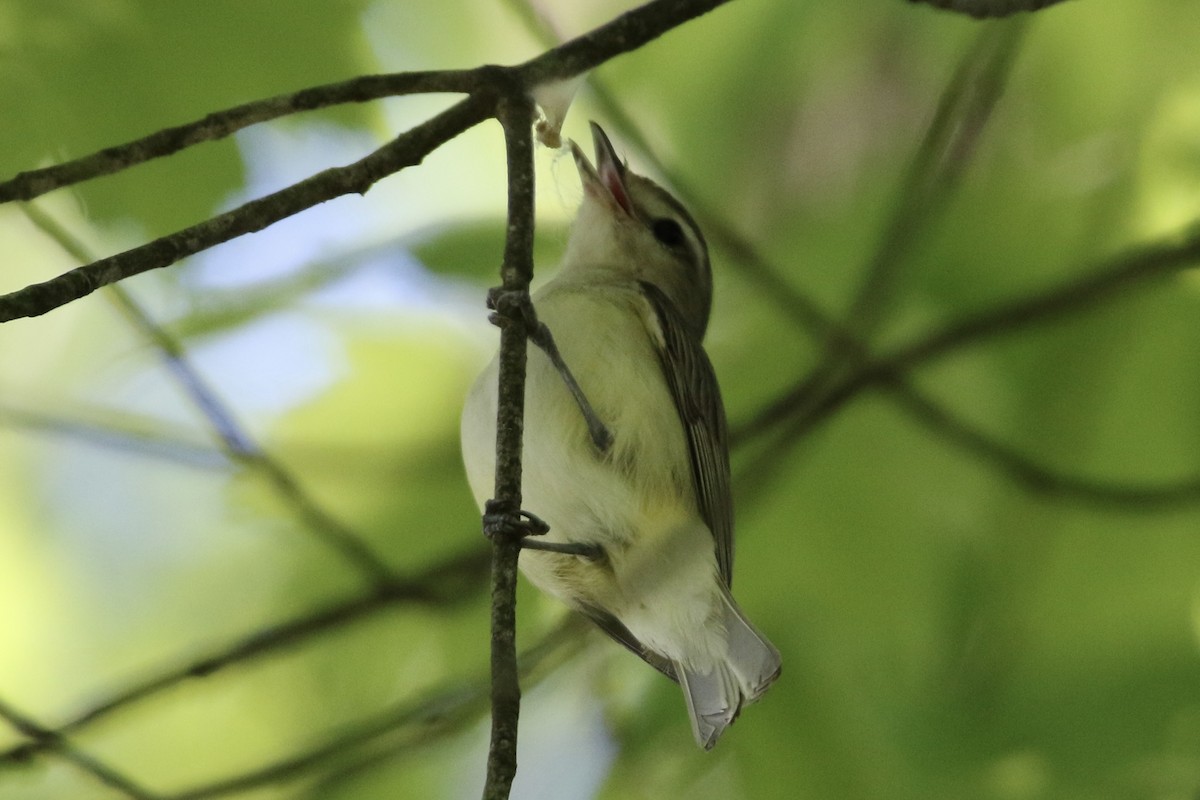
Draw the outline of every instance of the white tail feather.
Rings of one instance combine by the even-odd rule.
[[[711,749],[724,730],[737,718],[742,706],[759,698],[780,674],[781,658],[777,650],[745,617],[728,592],[722,587],[726,649],[726,658],[705,673],[681,664],[674,665],[685,695],[695,738],[698,744],[706,750]]]

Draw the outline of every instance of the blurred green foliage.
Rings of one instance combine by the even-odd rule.
[[[316,535],[257,449],[403,577],[432,573],[453,596],[426,603],[395,601],[169,689],[71,734],[74,745],[165,798],[314,751],[311,762],[233,794],[248,797],[470,797],[482,782],[488,629],[485,579],[478,569],[437,573],[438,564],[484,547],[456,452],[459,399],[496,342],[481,301],[501,258],[504,192],[499,128],[485,124],[364,197],[335,201],[255,251],[228,247],[126,285],[179,342],[254,446],[249,457],[230,458],[161,355],[98,295],[0,334],[0,699],[51,728],[123,690],[272,627],[362,596],[363,578]],[[1042,490],[913,413],[892,391],[867,390],[774,457],[761,438],[737,450],[738,600],[784,652],[784,676],[709,755],[693,748],[679,690],[597,635],[579,652],[550,648],[528,685],[517,797],[1184,800],[1200,793],[1200,502],[1128,502],[1103,487],[1164,489],[1200,476],[1200,282],[1194,269],[1128,289],[1095,307],[957,349],[909,375],[913,386],[968,427],[1046,471],[1102,485],[1096,496]],[[565,131],[583,139],[589,116],[604,123],[635,169],[652,171],[650,155],[626,144],[644,138],[710,225],[740,230],[784,284],[835,317],[850,307],[872,259],[894,260],[873,343],[883,351],[981,311],[1069,283],[1140,243],[1172,241],[1200,219],[1200,20],[1189,0],[1080,0],[1011,21],[981,23],[912,4],[740,0],[599,69],[592,78],[638,127],[621,129],[614,110],[585,87]],[[543,48],[510,3],[473,0],[160,3],[144,0],[0,2],[0,172],[7,174],[79,155],[241,102],[366,72],[520,61]],[[240,194],[253,150],[238,136],[38,201],[100,255],[204,218]],[[823,359],[822,340],[797,325],[740,254],[712,235],[718,288],[709,344],[733,423],[747,422]],[[956,69],[1006,36],[1017,43],[999,102],[928,210],[904,190],[909,169]],[[382,141],[445,100],[408,98],[274,122],[338,164],[349,157],[323,137],[331,126]],[[128,797],[53,752],[0,761],[0,796],[18,799]],[[0,209],[8,291],[74,265],[15,209]],[[539,153],[539,271],[554,264],[578,190],[571,160]],[[560,609],[523,586],[518,641],[531,647],[556,627]],[[626,8],[623,4],[544,4],[557,30],[572,36]],[[885,236],[890,219],[915,210],[903,249]],[[29,739],[0,721],[0,752]],[[330,754],[311,749],[350,736]]]

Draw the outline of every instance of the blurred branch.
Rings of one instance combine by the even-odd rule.
[[[317,504],[287,469],[269,454],[247,433],[230,408],[194,366],[181,343],[163,329],[123,286],[116,284],[106,287],[118,308],[134,328],[154,345],[172,375],[206,421],[226,454],[231,460],[261,474],[312,534],[337,553],[367,581],[379,585],[387,585],[394,577],[389,567],[352,531]],[[51,216],[33,204],[23,203],[20,208],[32,223],[71,256],[85,262],[92,259],[87,247]]]
[[[397,580],[378,586],[370,593],[335,603],[285,622],[271,625],[212,653],[191,659],[176,667],[166,669],[143,682],[132,685],[87,709],[53,729],[44,729],[36,736],[26,733],[32,740],[0,753],[0,765],[25,761],[45,750],[60,751],[65,736],[75,733],[115,713],[193,678],[207,677],[228,666],[299,644],[323,633],[344,628],[349,623],[360,621],[378,612],[400,604],[446,607],[471,599],[480,587],[487,563],[487,552],[482,549],[461,554],[438,564],[406,580]]]
[[[913,392],[893,391],[896,400],[911,417],[944,439],[972,454],[1030,491],[1084,501],[1094,505],[1111,505],[1127,510],[1156,510],[1200,502],[1200,475],[1191,478],[1160,485],[1131,483],[1090,479],[1059,472],[1038,463],[1005,444],[985,435],[946,409]],[[886,389],[895,389],[895,383],[888,383]]]
[[[830,329],[821,347],[822,356],[809,375],[742,431],[749,434],[775,423],[784,409],[790,409],[804,401],[816,403],[837,378],[849,372],[869,354],[869,342],[883,320],[904,261],[946,207],[976,149],[977,142],[1000,97],[1026,26],[1020,21],[987,26],[967,50],[938,101],[937,108],[893,201],[893,211],[840,327]],[[851,332],[863,345],[847,347],[844,331]]]
[[[515,92],[526,94],[540,84],[576,76],[624,52],[632,51],[672,29],[723,4],[729,0],[655,0],[617,17],[612,21],[522,64],[510,67],[484,66],[466,71],[369,76],[217,112],[218,124],[209,124],[211,117],[92,155],[66,165],[25,173],[0,185],[0,201],[31,198],[49,190],[119,170],[265,119],[346,102],[389,96],[388,86],[406,93],[440,91],[470,92],[467,97],[356,162],[326,170],[286,188],[247,203],[235,209],[130,250],[78,267],[53,279],[0,296],[0,322],[39,315],[87,295],[98,288],[153,269],[160,268],[244,234],[254,232],[315,205],[351,193],[363,194],[380,179],[421,162],[429,153],[485,119],[497,116],[506,99]]]
[[[769,473],[769,467],[821,422],[868,389],[891,384],[897,378],[938,359],[1002,336],[1029,331],[1036,326],[1050,323],[1122,297],[1127,290],[1143,288],[1152,281],[1166,277],[1200,261],[1200,224],[1176,241],[1155,243],[1117,256],[1087,274],[1036,295],[970,315],[857,367],[813,404],[803,397],[787,408],[770,407],[765,410],[788,422],[754,466],[754,473],[761,476]],[[1153,505],[1192,498],[1190,478],[1165,487],[1139,487],[1092,483],[1080,479],[1057,476],[1044,468],[1026,464],[1019,469],[1028,472],[1027,485],[1060,486],[1065,491],[1140,505]],[[970,437],[958,435],[959,440],[979,445],[986,439],[977,433]],[[977,450],[995,463],[995,447],[989,446]],[[918,409],[927,422],[935,419],[928,409]],[[942,429],[953,433],[954,425],[944,424]]]
[[[1003,17],[1022,12],[1033,12],[1063,1],[1061,0],[909,0],[909,2],[916,2],[925,3],[943,9],[958,12],[978,18],[986,18]]]
[[[58,732],[43,727],[29,717],[18,711],[0,698],[0,717],[20,733],[46,749],[52,749],[64,759],[123,795],[134,800],[158,800],[158,796],[144,789],[119,771],[75,747]]]
[[[1028,330],[1032,326],[1058,321],[1063,317],[1089,310],[1103,303],[1121,299],[1126,290],[1144,289],[1149,282],[1167,277],[1196,263],[1200,258],[1200,223],[1173,239],[1148,244],[1113,257],[1099,267],[1086,270],[1082,276],[1039,294],[1000,305],[964,318],[881,357],[862,373],[873,381],[880,371],[892,370],[904,372],[969,346],[995,337]]]
[[[128,778],[69,745],[64,738],[65,727],[54,731],[40,726],[0,701],[0,717],[33,741],[24,746],[26,757],[37,751],[52,750],[133,800],[197,800],[224,796],[300,777],[363,748],[375,747],[375,751],[357,756],[321,780],[335,780],[385,757],[394,757],[398,751],[428,744],[449,733],[461,730],[464,724],[476,718],[486,707],[487,681],[482,678],[451,682],[439,689],[423,692],[418,700],[404,702],[351,726],[321,743],[249,771],[174,792],[157,794],[144,790]],[[584,621],[577,615],[571,615],[519,658],[520,675],[535,683],[583,644]]]
[[[402,748],[416,748],[428,744],[449,733],[458,731],[486,708],[487,682],[482,677],[471,680],[454,682],[442,688],[422,693],[422,699],[400,703],[370,719],[358,722],[340,734],[303,751],[243,773],[170,794],[163,800],[200,800],[228,795],[296,778],[365,747],[376,746],[378,750],[351,760],[349,764],[331,773],[338,776],[345,769],[352,769],[365,759],[368,763],[383,755],[393,755]],[[520,657],[520,673],[537,681],[548,672],[548,665],[556,664],[573,650],[570,645],[582,642],[580,619],[573,615]]]
[[[985,31],[961,63],[939,104],[933,125],[912,165],[905,186],[910,187],[918,199],[911,207],[901,202],[872,261],[873,282],[888,282],[898,260],[912,243],[914,233],[948,198],[948,189],[956,181],[1001,88],[1024,27],[1010,25]],[[1031,490],[1131,508],[1157,508],[1200,499],[1200,478],[1159,486],[1088,480],[1053,470],[981,431],[918,389],[902,373],[892,373],[879,379],[901,410],[936,435]],[[814,339],[824,340],[827,350],[860,365],[870,359],[869,347],[844,323],[837,321],[814,301],[783,278],[783,271],[766,259],[756,245],[729,224],[722,210],[706,203],[684,175],[659,159],[642,129],[600,81],[593,79],[588,86],[598,105],[646,161],[686,198],[688,206],[704,221],[709,240],[732,256],[735,264],[765,298]],[[745,445],[756,435],[765,433],[814,395],[810,377],[788,393],[788,402],[768,407],[733,431],[734,446]],[[507,4],[543,43],[552,43],[557,35],[552,25],[529,0],[507,0]],[[774,459],[768,458],[753,465],[754,474],[759,476]],[[965,130],[951,147],[950,133],[965,126]],[[931,169],[937,162],[953,165],[953,169]],[[759,479],[742,481],[743,485],[759,485]]]
[[[331,257],[309,260],[302,268],[247,285],[234,288],[206,289],[187,298],[190,310],[168,322],[165,329],[180,340],[226,332],[284,309],[294,309],[306,299],[362,268],[374,259],[387,259],[390,263],[402,258],[408,243],[405,237],[395,237],[383,242],[341,251]]]
[[[896,194],[892,212],[848,311],[843,327],[854,331],[860,339],[869,340],[888,310],[888,301],[895,296],[896,279],[907,257],[944,210],[977,151],[978,142],[1002,94],[1018,50],[1027,29],[1026,19],[986,25],[960,60],[951,79],[940,96],[933,117]],[[829,357],[839,360],[854,355],[841,352],[834,341],[828,346]]]
[[[0,426],[4,426],[67,438],[194,467],[212,470],[228,470],[231,463],[222,451],[204,443],[190,440],[180,432],[161,425],[150,426],[143,418],[115,414],[106,408],[102,415],[90,420],[79,419],[80,411],[70,415],[49,412],[33,405],[19,406],[9,402],[0,402]]]
[[[467,690],[475,693],[474,702],[470,709],[471,713],[433,731],[422,731],[421,735],[383,742],[375,750],[357,754],[320,777],[302,796],[317,800],[332,796],[341,785],[361,774],[408,755],[406,748],[427,744],[438,735],[460,730],[464,721],[473,720],[484,705],[483,681],[478,681]],[[518,656],[519,673],[522,681],[535,685],[583,647],[586,641],[585,634],[592,630],[590,621],[580,615],[571,613],[559,625],[539,642]],[[432,701],[425,704],[432,709],[434,705]]]

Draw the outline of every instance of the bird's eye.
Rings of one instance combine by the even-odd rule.
[[[651,229],[655,237],[660,243],[672,248],[677,247],[684,242],[684,233],[678,222],[669,218],[660,218],[652,221]]]

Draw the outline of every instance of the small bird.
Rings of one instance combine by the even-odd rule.
[[[781,654],[746,618],[730,594],[733,559],[733,519],[726,419],[714,371],[701,345],[711,311],[712,277],[706,242],[694,219],[670,193],[622,164],[603,130],[592,122],[596,163],[593,167],[577,144],[569,142],[585,191],[558,273],[533,296],[534,311],[556,342],[561,364],[534,347],[528,357],[523,452],[523,505],[549,525],[549,533],[527,546],[559,549],[524,549],[519,566],[532,583],[591,619],[610,636],[682,686],[696,743],[709,750],[745,704],[758,699],[780,674]],[[469,392],[461,421],[463,455],[472,491],[482,508],[494,490],[498,362],[494,359]],[[573,394],[560,364],[572,374],[580,392]]]

